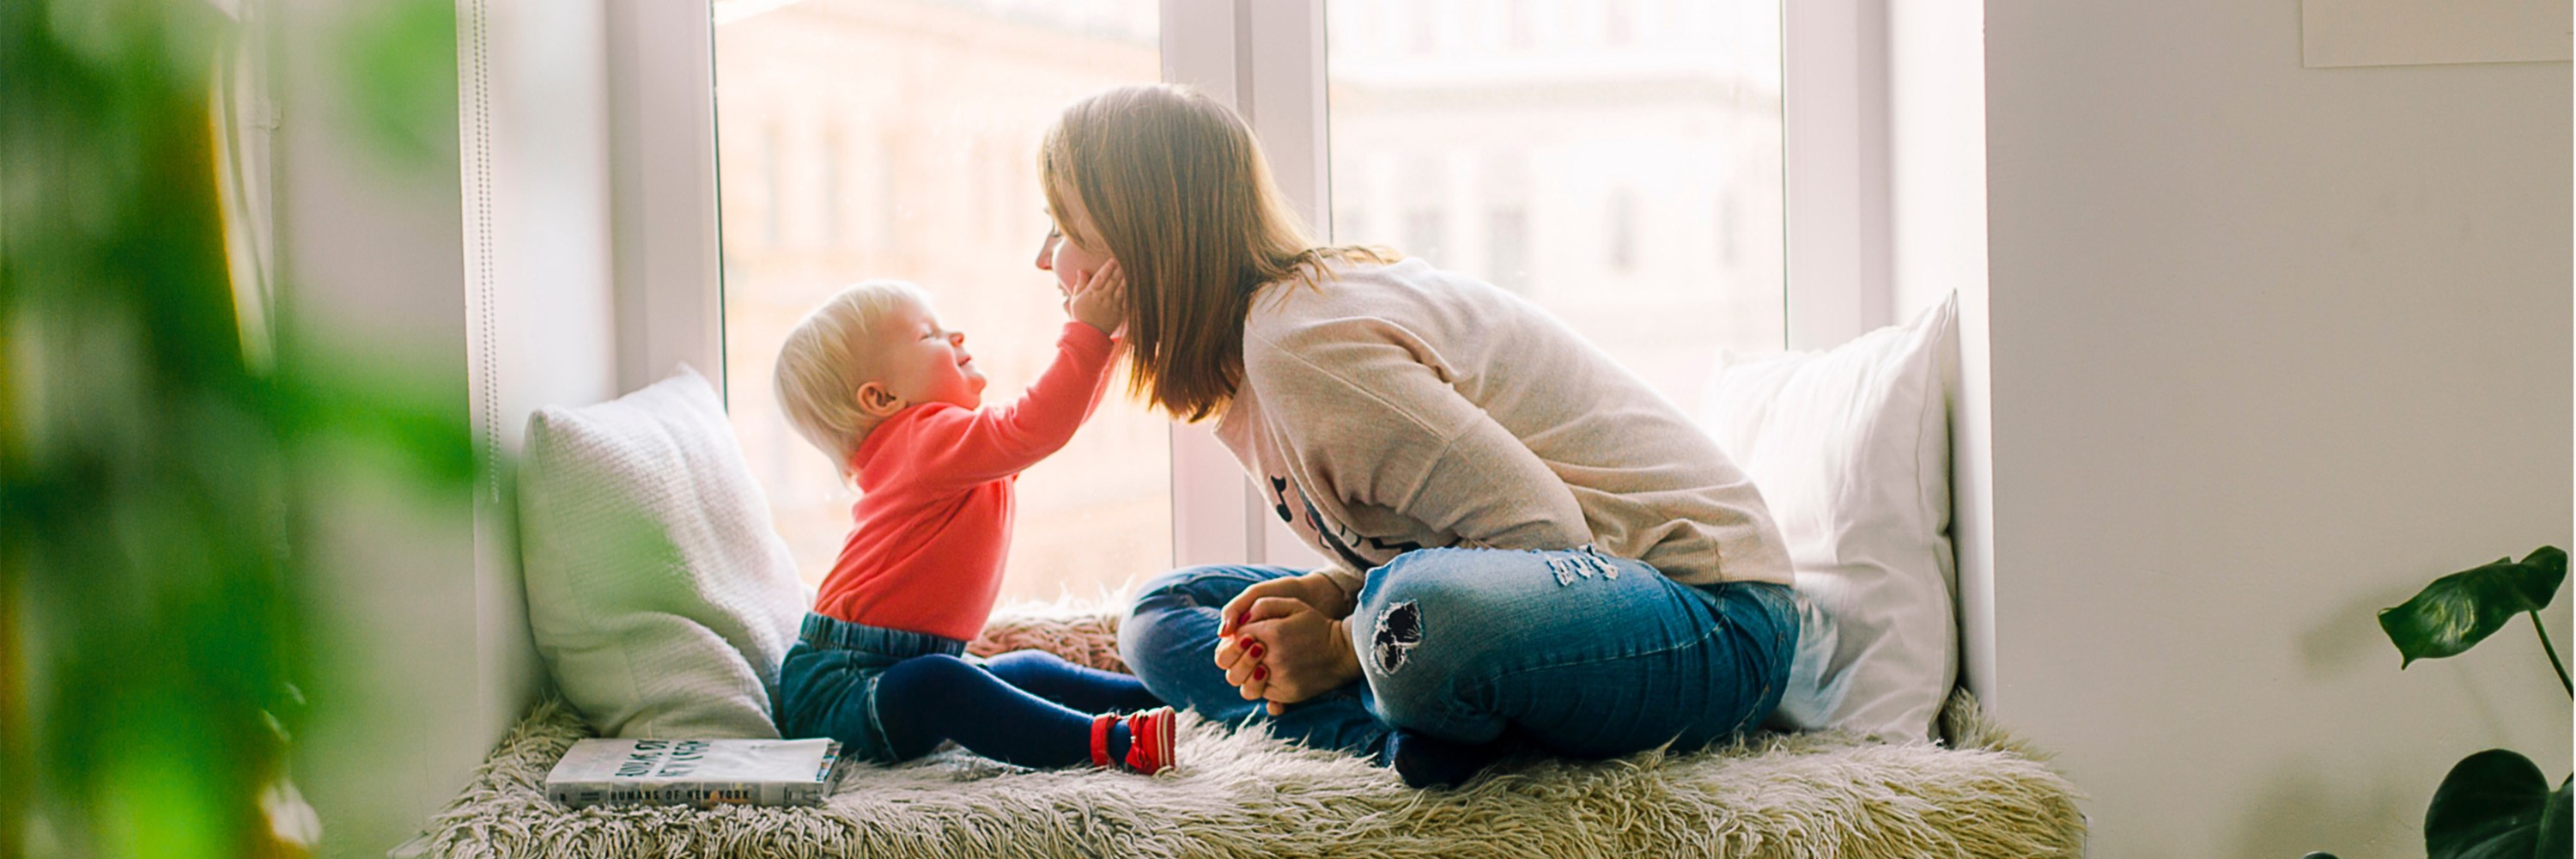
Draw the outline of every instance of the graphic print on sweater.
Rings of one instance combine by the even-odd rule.
[[[1365,535],[1345,525],[1328,521],[1313,503],[1301,486],[1286,478],[1268,474],[1267,481],[1273,496],[1274,512],[1295,531],[1310,535],[1355,573],[1364,573],[1404,553],[1428,547],[1409,540],[1390,541]],[[1362,554],[1354,548],[1362,543],[1383,556],[1374,558]],[[1292,512],[1301,508],[1305,514],[1303,522]],[[1290,505],[1290,493],[1294,494],[1295,508]],[[1449,545],[1453,546],[1462,541],[1452,540]]]

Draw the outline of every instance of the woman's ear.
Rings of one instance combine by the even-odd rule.
[[[886,419],[909,405],[882,382],[872,381],[862,385],[855,394],[856,404],[862,413],[879,420]]]

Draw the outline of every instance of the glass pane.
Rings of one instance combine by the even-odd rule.
[[[1332,225],[1336,243],[1381,244],[1524,295],[1563,320],[1693,414],[1719,351],[1758,355],[1782,350],[1785,340],[1779,0],[1331,0],[1328,9]]]
[[[964,331],[988,379],[987,405],[1014,400],[1050,359],[1064,315],[1051,275],[1033,267],[1047,225],[1034,160],[1043,129],[1071,102],[1109,86],[1160,79],[1156,0],[1052,0],[1048,2],[851,0],[719,0],[714,5],[727,388],[733,425],[807,582],[820,582],[848,532],[854,491],[840,484],[828,459],[794,433],[776,407],[771,375],[780,340],[805,312],[847,283],[870,278],[909,279],[931,292],[944,324]],[[1114,394],[1064,450],[1023,474],[1003,599],[1089,595],[1171,567],[1169,423]]]

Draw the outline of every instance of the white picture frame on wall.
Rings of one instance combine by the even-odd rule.
[[[2477,63],[2568,61],[2571,57],[2571,5],[2563,0],[2451,0],[2437,4],[2414,0],[2302,0],[2302,65],[2309,68]]]

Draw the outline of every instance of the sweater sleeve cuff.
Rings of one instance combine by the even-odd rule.
[[[1062,343],[1078,346],[1088,353],[1105,356],[1112,349],[1113,341],[1108,334],[1087,323],[1076,321],[1067,321],[1060,332],[1059,339]]]
[[[1337,564],[1316,570],[1331,580],[1345,592],[1356,606],[1359,593],[1366,582],[1363,574],[1349,570]]]

